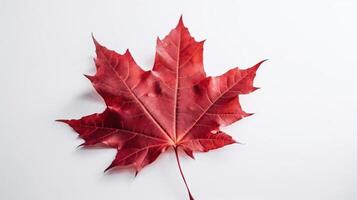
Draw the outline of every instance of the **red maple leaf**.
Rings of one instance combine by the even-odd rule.
[[[192,158],[195,151],[205,152],[235,143],[232,137],[221,131],[219,127],[226,126],[251,114],[242,111],[237,95],[249,93],[257,89],[253,84],[253,80],[262,61],[250,68],[244,69],[233,68],[224,74],[216,77],[207,77],[203,67],[203,47],[204,41],[196,42],[187,29],[180,18],[178,25],[163,40],[157,39],[156,54],[153,69],[149,71],[145,71],[136,64],[128,50],[122,55],[106,48],[100,44],[93,38],[95,44],[97,57],[95,61],[97,71],[94,76],[85,75],[92,83],[97,92],[102,96],[106,104],[106,109],[101,113],[89,115],[77,120],[58,120],[71,126],[84,140],[83,146],[102,145],[118,150],[115,158],[107,170],[116,167],[133,167],[137,173],[144,167],[157,159],[159,155],[169,148],[174,149],[181,175],[184,181],[191,200],[193,199],[187,184],[180,165],[178,150],[182,150]]]

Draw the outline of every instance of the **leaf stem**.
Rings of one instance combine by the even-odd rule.
[[[186,180],[182,170],[179,158],[178,151],[177,147],[174,147],[174,149],[176,157],[177,162],[181,176],[185,184],[187,191],[189,195],[190,200],[194,200],[194,199],[191,193]]]

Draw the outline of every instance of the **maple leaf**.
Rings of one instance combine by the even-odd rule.
[[[161,41],[158,37],[153,70],[145,71],[137,65],[128,50],[122,55],[106,48],[100,44],[93,38],[95,44],[97,57],[95,61],[97,71],[94,76],[85,75],[92,83],[97,92],[103,97],[107,108],[101,113],[94,114],[73,120],[58,120],[71,126],[84,140],[83,146],[88,146],[101,144],[107,147],[118,149],[114,160],[106,170],[116,167],[133,167],[137,174],[142,168],[156,160],[158,156],[169,148],[174,149],[180,172],[191,200],[193,199],[180,165],[178,150],[182,150],[189,156],[193,158],[193,151],[205,152],[235,143],[232,137],[221,131],[220,127],[225,126],[250,115],[242,110],[238,100],[239,95],[249,93],[257,89],[253,84],[256,71],[263,61],[247,69],[233,68],[221,76],[213,77],[207,77],[203,67],[203,47],[204,41],[196,42],[184,25],[181,17],[177,26]]]

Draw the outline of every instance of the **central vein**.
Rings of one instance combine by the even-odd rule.
[[[174,105],[174,115],[173,132],[173,139],[176,144],[177,138],[177,117],[178,101],[179,83],[179,74],[180,58],[181,34],[181,27],[179,30],[179,37],[177,46],[176,63],[176,83],[175,88]]]

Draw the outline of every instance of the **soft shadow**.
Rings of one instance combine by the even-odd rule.
[[[110,169],[104,172],[103,175],[104,176],[109,176],[121,174],[130,174],[132,176],[132,180],[134,180],[136,176],[135,175],[135,170],[129,167],[116,167],[111,169]]]
[[[103,102],[103,99],[101,97],[96,91],[92,90],[88,90],[84,92],[79,96],[79,100],[80,99],[92,102]]]
[[[107,171],[105,171],[105,170],[115,158],[116,150],[113,148],[109,148],[103,145],[98,144],[100,145],[82,146],[80,144],[74,152],[76,154],[81,156],[85,156],[89,157],[94,154],[96,157],[102,154],[104,150],[105,151],[111,152],[111,156],[108,156],[107,152],[106,154],[105,152],[106,158],[105,159],[106,161],[101,163],[102,168],[100,169],[102,170],[97,172],[100,174],[100,180],[104,180],[105,182],[109,181],[110,182],[114,181],[115,182],[119,182],[117,181],[124,183],[132,182],[134,180],[135,176],[135,171],[131,169],[127,168],[114,168]],[[102,153],[99,152],[102,151]]]

